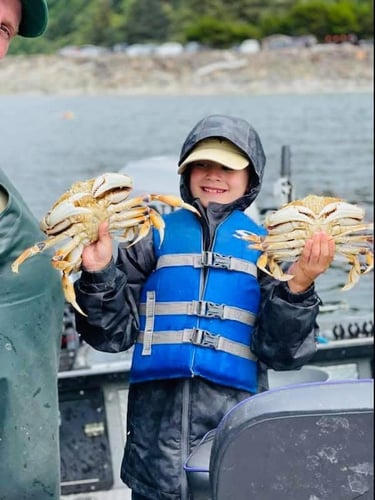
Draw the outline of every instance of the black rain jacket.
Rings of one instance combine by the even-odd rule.
[[[183,464],[189,454],[208,430],[215,428],[226,413],[240,401],[250,396],[247,392],[218,385],[198,377],[188,379],[159,380],[131,385],[129,389],[127,422],[128,432],[121,472],[122,480],[134,491],[152,500],[187,500],[189,496]],[[114,353],[132,348],[139,331],[138,303],[143,284],[156,265],[152,238],[150,234],[130,248],[120,244],[116,264],[112,261],[103,271],[92,273],[84,270],[76,284],[77,301],[89,317],[76,313],[77,330],[85,341],[98,350]],[[301,368],[315,353],[317,329],[316,322],[320,301],[313,287],[300,294],[291,294],[287,285],[263,274],[259,276],[262,300],[251,348],[259,360],[259,391],[267,388],[266,367],[282,370]],[[202,213],[201,221],[205,244],[205,250],[209,250],[218,223],[235,209],[244,210],[254,201],[260,189],[265,160],[261,143],[255,130],[242,120],[218,115],[213,115],[202,120],[191,132],[183,145],[179,164],[183,161],[197,142],[207,137],[218,136],[227,138],[237,145],[249,158],[251,167],[251,186],[243,197],[228,205],[211,203],[207,209],[203,208],[198,200],[193,200],[188,185],[189,168],[181,177],[180,192],[184,201],[191,203]]]

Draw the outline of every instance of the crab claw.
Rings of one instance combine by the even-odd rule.
[[[92,194],[95,198],[99,198],[105,194],[111,192],[111,201],[115,203],[121,201],[127,197],[128,193],[132,190],[133,186],[133,182],[131,178],[126,174],[114,173],[104,173],[96,178],[92,187]],[[119,189],[119,191],[116,196],[116,189]],[[117,195],[119,199],[116,198]]]
[[[87,318],[87,314],[84,313],[76,301],[76,297],[73,284],[68,275],[63,272],[62,279],[62,284],[65,297],[68,302],[81,314]]]
[[[366,274],[373,270],[374,266],[374,256],[372,252],[368,252],[364,254],[366,255],[365,256],[366,267],[362,273],[362,274]]]
[[[132,246],[142,239],[148,234],[151,229],[151,224],[149,219],[144,219],[144,221],[138,226],[136,234],[137,234],[136,238],[132,240],[128,247]]]
[[[151,208],[150,211],[149,215],[151,224],[158,230],[160,238],[160,243],[160,247],[164,239],[164,232],[165,224],[163,219],[157,211]]]
[[[156,200],[176,208],[183,208],[188,210],[194,213],[199,216],[201,216],[199,212],[196,208],[189,204],[185,202],[180,198],[176,196],[172,195],[162,195],[153,194],[149,195],[149,201],[151,201]]]
[[[55,231],[61,231],[68,228],[72,223],[70,219],[76,216],[84,216],[91,217],[91,209],[80,206],[75,206],[74,202],[78,201],[86,195],[81,193],[73,194],[70,199],[59,204],[50,210],[40,223],[40,229],[46,233],[52,233]]]

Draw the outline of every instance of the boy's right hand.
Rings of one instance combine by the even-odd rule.
[[[100,271],[108,265],[112,258],[112,239],[109,233],[108,226],[108,222],[102,222],[99,227],[98,236],[99,234],[99,239],[95,242],[85,247],[82,253],[82,267],[89,272],[95,272]]]

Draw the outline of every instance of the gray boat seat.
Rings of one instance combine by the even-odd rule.
[[[185,462],[185,468],[193,500],[316,500],[373,499],[373,379],[359,379],[308,383],[278,388],[260,393],[241,402],[228,412],[216,429],[207,433]]]

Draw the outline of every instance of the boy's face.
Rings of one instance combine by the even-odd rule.
[[[240,170],[236,170],[230,169],[218,163],[209,160],[193,162],[189,165],[190,173],[190,190],[194,198],[199,198],[203,206],[207,207],[209,202],[214,202],[223,204],[227,204],[232,202],[244,195],[247,189],[249,180],[249,173],[247,168]]]

